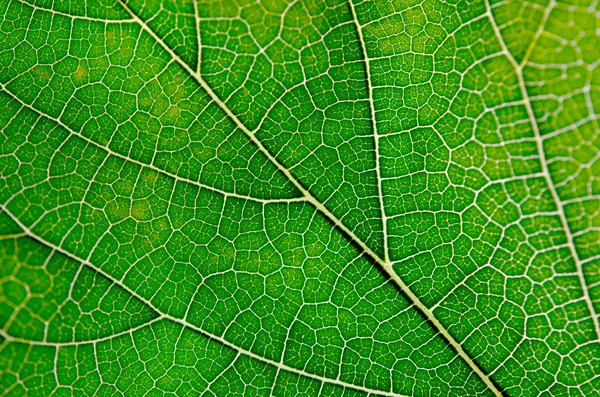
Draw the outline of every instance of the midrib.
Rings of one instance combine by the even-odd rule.
[[[256,137],[254,133],[249,129],[245,125],[218,96],[204,79],[199,72],[194,70],[175,53],[123,0],[119,1],[135,21],[191,76],[195,79],[211,98],[249,138],[258,148],[288,179],[303,195],[307,202],[311,204],[328,219],[368,256],[372,258],[388,275],[413,304],[453,348],[469,367],[496,396],[502,396],[501,392],[488,375],[484,373],[477,363],[468,355],[461,345],[446,329],[427,306],[415,295],[394,270],[392,264],[387,258],[387,237],[386,241],[385,258],[382,258],[376,253],[351,230],[347,227],[330,211],[313,196],[311,192],[302,185],[264,146]],[[369,98],[372,119],[374,123],[374,107],[370,91]],[[349,0],[349,4],[358,30],[359,28],[358,21],[356,20],[353,3]],[[378,170],[378,182],[381,201],[381,178]],[[364,49],[364,43],[360,34],[361,44]],[[370,75],[366,77],[370,81]],[[367,58],[365,53],[365,63]]]

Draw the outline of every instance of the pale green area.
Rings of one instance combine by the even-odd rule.
[[[0,396],[271,396],[364,396],[368,395],[451,396],[590,396],[600,393],[600,130],[600,8],[596,2],[450,1],[247,1],[136,0],[130,1],[0,0]]]

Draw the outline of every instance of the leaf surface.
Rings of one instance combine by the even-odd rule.
[[[95,1],[0,0],[0,384],[5,396],[87,395],[126,396],[193,395],[358,396],[593,395],[600,391],[600,142],[597,116],[600,111],[598,12],[596,3],[541,2],[339,1],[246,2],[169,0]]]

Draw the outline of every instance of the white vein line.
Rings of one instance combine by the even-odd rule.
[[[274,361],[242,348],[232,343],[221,337],[206,331],[201,328],[190,323],[183,319],[175,317],[162,311],[145,298],[123,283],[114,278],[99,267],[95,265],[90,261],[82,258],[61,247],[60,247],[36,234],[32,231],[24,224],[10,211],[6,208],[4,204],[0,204],[0,210],[4,211],[24,232],[27,236],[70,258],[79,262],[102,276],[128,293],[142,302],[157,313],[161,319],[166,319],[192,330],[235,351],[239,352],[247,356],[265,363],[272,365],[277,368],[319,381],[337,385],[342,387],[385,396],[409,397],[394,393],[371,389],[367,387],[356,385],[338,380],[323,377]]]
[[[366,44],[363,36],[362,27],[358,20],[354,5],[352,0],[348,0],[350,10],[358,36],[359,42],[364,59],[366,78],[366,82],[368,94],[368,99],[370,110],[370,122],[374,133],[375,153],[375,163],[377,182],[379,203],[382,217],[383,239],[384,249],[384,258],[385,262],[390,262],[388,245],[387,224],[387,217],[383,197],[381,170],[380,164],[379,137],[377,126],[373,96],[373,86],[371,81],[370,60],[367,53]]]
[[[195,20],[196,34],[196,40],[197,50],[196,57],[197,55],[196,64],[196,73],[200,73],[201,69],[202,47],[201,42],[202,42],[200,26],[201,22],[199,15],[198,4],[198,0],[193,0],[194,16]]]
[[[508,49],[494,18],[490,7],[489,0],[485,0],[486,10],[488,17],[504,53],[509,61],[512,65],[518,78],[521,94],[525,100],[524,103],[534,134],[543,174],[550,192],[557,207],[557,212],[566,236],[568,246],[572,254],[577,270],[578,277],[581,285],[582,292],[592,319],[594,326],[596,340],[600,340],[600,325],[589,293],[587,284],[583,270],[583,266],[573,241],[573,236],[570,230],[566,217],[563,204],[557,192],[552,180],[543,146],[543,138],[540,133],[538,125],[530,102],[523,75],[523,67],[531,53],[543,31],[551,11],[556,4],[555,0],[551,0],[546,9],[542,19],[530,46],[521,63],[519,65]]]
[[[257,202],[265,204],[271,203],[302,202],[306,201],[305,197],[291,198],[265,199],[261,199],[253,197],[225,191],[203,183],[179,176],[170,172],[150,164],[144,163],[117,152],[94,141],[69,127],[60,120],[49,115],[35,108],[31,105],[26,103],[0,83],[0,90],[22,106],[55,123],[69,133],[100,149],[105,151],[110,155],[114,156],[123,160],[154,171],[183,183],[188,183],[204,189],[209,190],[227,197],[234,197],[240,199]]]
[[[472,370],[476,373],[491,391],[497,396],[501,396],[501,393],[488,376],[478,366],[463,348],[443,326],[435,316],[432,311],[427,308],[400,278],[393,268],[390,262],[384,260],[363,242],[308,191],[291,174],[262,144],[256,137],[221,100],[199,73],[195,71],[175,54],[123,1],[119,0],[123,6],[143,29],[154,38],[173,59],[196,80],[212,99],[236,124],[257,146],[278,169],[285,174],[288,178],[299,190],[305,196],[306,200],[327,217],[337,227],[348,235],[365,253],[376,261],[388,274],[391,278],[413,303],[437,329],[437,330],[455,350]]]
[[[0,329],[0,335],[10,342],[53,347],[70,346],[76,346],[80,345],[93,344],[117,338],[124,335],[131,334],[136,331],[153,324],[161,320],[167,320],[163,315],[157,315],[154,318],[146,322],[119,332],[94,339],[77,341],[56,342],[46,341],[47,340],[42,341],[27,339],[13,336],[2,329]],[[157,314],[154,309],[155,314]]]
[[[563,205],[576,204],[583,204],[584,202],[591,201],[596,201],[600,200],[600,195],[598,194],[591,194],[593,195],[589,195],[563,200]]]
[[[63,12],[49,8],[42,7],[32,4],[28,1],[24,0],[16,0],[20,3],[30,7],[36,11],[45,12],[66,17],[70,19],[79,20],[83,20],[93,22],[97,22],[105,24],[118,24],[134,22],[130,19],[105,19],[86,16],[80,15],[73,15]]]

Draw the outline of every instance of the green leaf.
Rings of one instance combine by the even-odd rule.
[[[600,67],[600,10],[596,1],[574,0],[444,2],[437,0],[302,1],[108,0],[0,0],[0,395],[5,396],[235,396],[365,396],[369,395],[442,396],[591,396],[600,393]]]

